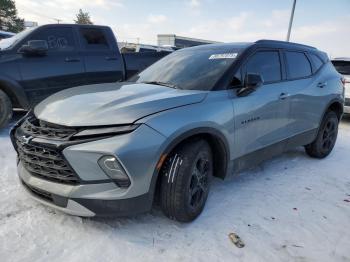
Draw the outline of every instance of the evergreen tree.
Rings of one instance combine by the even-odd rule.
[[[90,20],[90,16],[88,12],[83,12],[82,9],[79,9],[79,13],[76,16],[76,20],[74,20],[76,24],[86,24],[91,25],[94,23]]]
[[[17,33],[25,29],[24,23],[24,19],[19,18],[17,15],[17,11],[14,0],[0,0],[0,30],[7,31],[15,33]]]

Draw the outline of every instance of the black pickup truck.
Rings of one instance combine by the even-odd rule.
[[[99,83],[123,81],[152,64],[170,52],[147,52],[120,54],[116,39],[111,29],[105,26],[62,24],[53,24],[38,27],[24,31],[12,37],[0,41],[0,128],[4,126],[11,117],[13,108],[22,108],[27,110],[51,94],[70,87]]]

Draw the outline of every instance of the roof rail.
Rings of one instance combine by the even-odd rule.
[[[302,44],[291,42],[282,41],[278,40],[273,40],[261,39],[263,40],[259,40],[254,43],[269,44],[281,44],[297,46],[307,48],[316,49],[318,49],[312,46]]]

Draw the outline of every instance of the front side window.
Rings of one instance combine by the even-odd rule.
[[[34,32],[27,40],[29,41],[32,40],[43,40],[47,41],[48,45],[49,51],[71,51],[75,49],[75,44],[74,35],[72,29],[73,28],[65,27],[61,27],[53,28],[55,27],[52,27],[48,28],[44,28]]]
[[[109,48],[107,40],[104,33],[102,29],[94,28],[82,28],[80,31],[83,39],[83,43],[86,49],[107,49]]]
[[[288,71],[288,79],[293,79],[307,77],[311,75],[312,74],[311,65],[305,54],[301,52],[296,52],[288,51],[284,54],[286,54],[286,59]]]
[[[248,61],[245,67],[245,74],[260,74],[262,78],[265,83],[279,81],[281,80],[281,67],[279,55],[279,51],[259,51],[252,56]]]

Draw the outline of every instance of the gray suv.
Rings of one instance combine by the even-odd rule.
[[[176,51],[135,76],[130,82],[91,85],[64,90],[49,97],[15,125],[11,132],[11,138],[18,155],[18,169],[20,181],[33,198],[45,204],[71,214],[82,216],[132,215],[150,210],[153,203],[157,202],[168,217],[183,222],[193,221],[202,211],[207,198],[212,177],[224,178],[297,146],[304,146],[308,155],[317,158],[324,158],[331,152],[336,141],[339,121],[343,115],[344,89],[341,75],[336,71],[326,54],[312,47],[298,44],[267,40],[261,40],[254,43],[240,43],[205,45]]]

